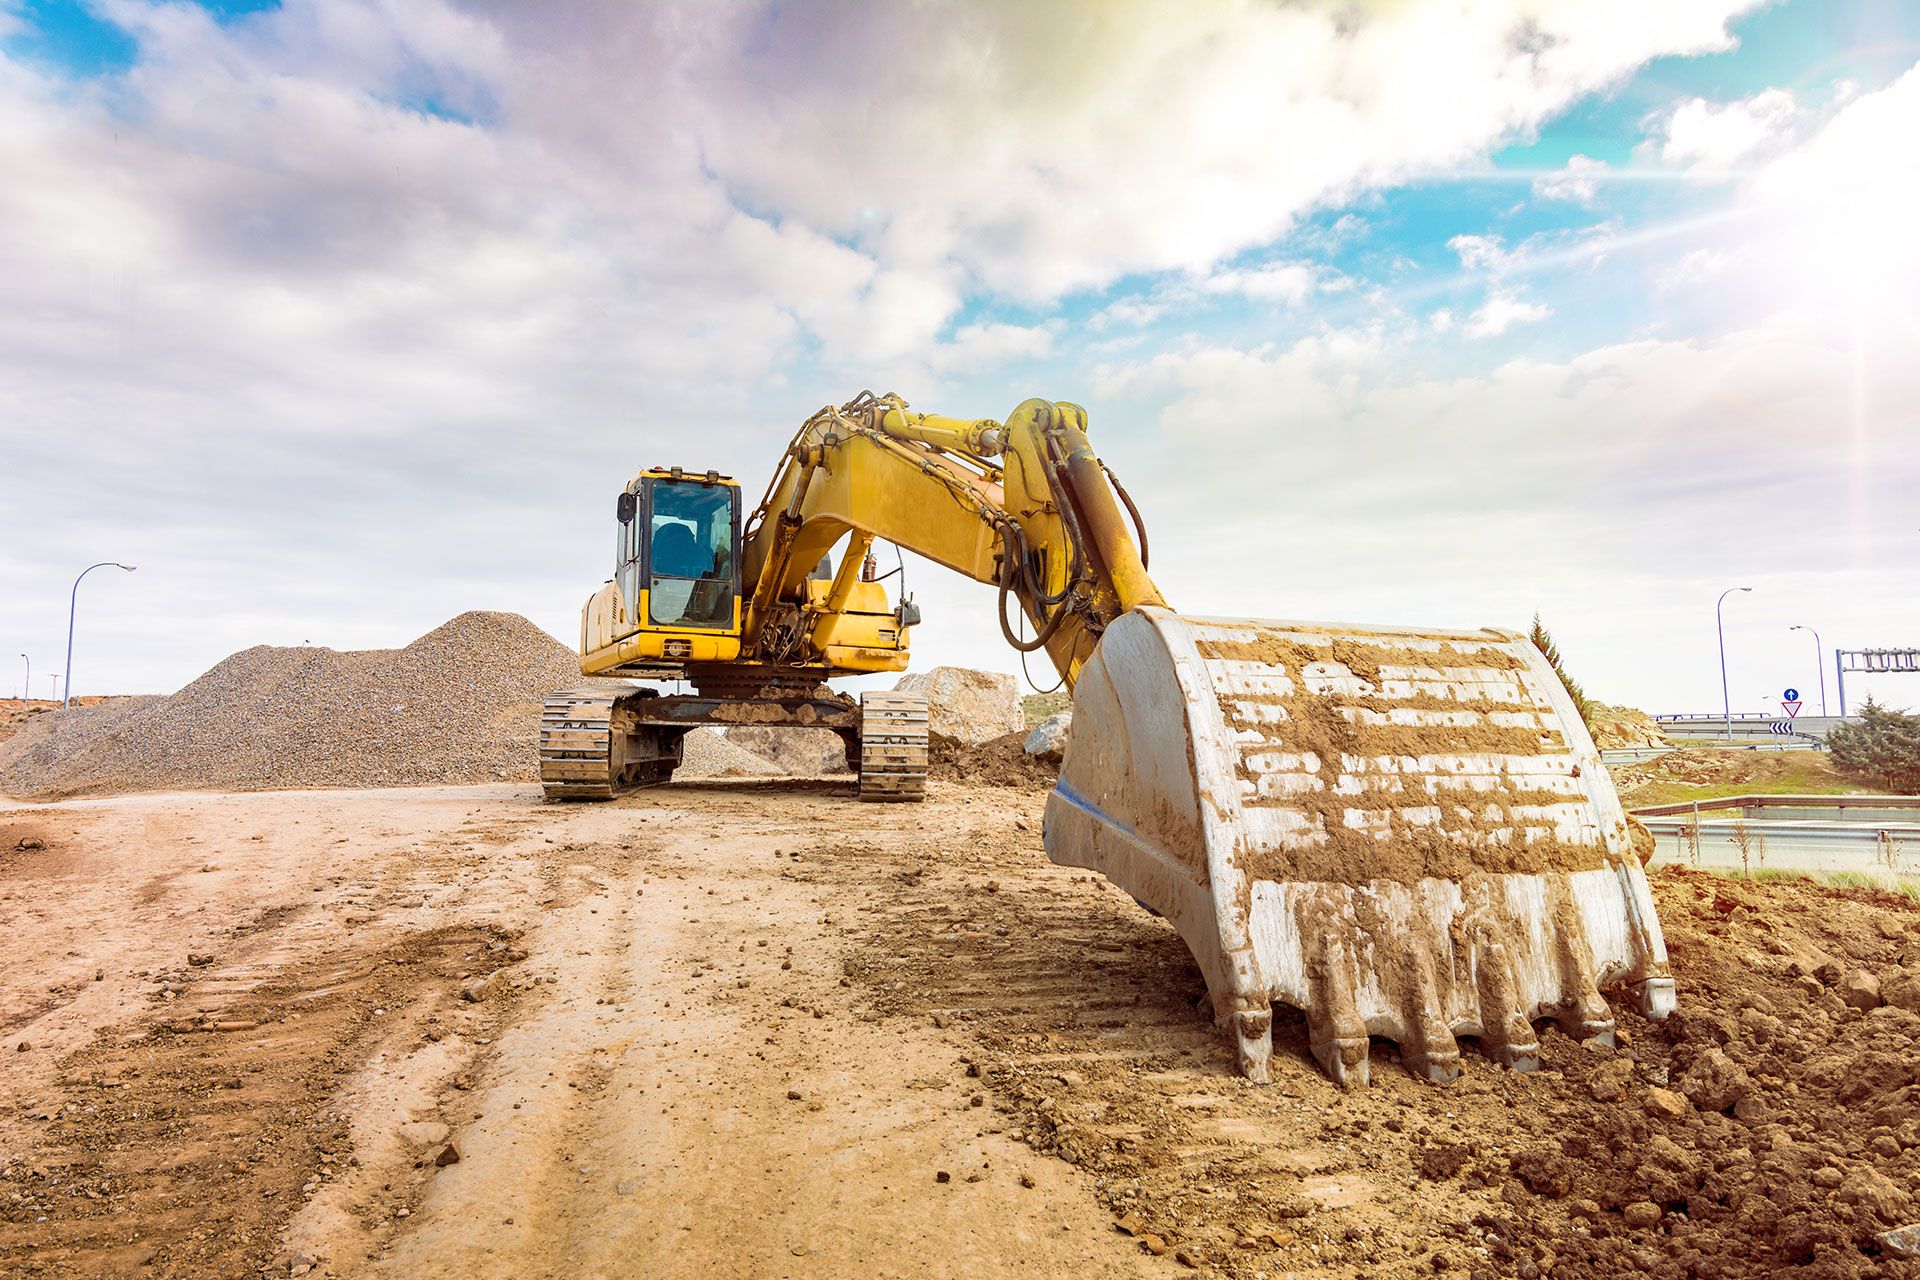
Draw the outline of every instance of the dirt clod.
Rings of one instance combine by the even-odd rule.
[[[1704,1051],[1680,1079],[1680,1090],[1701,1110],[1718,1112],[1730,1109],[1748,1093],[1751,1083],[1745,1070],[1731,1060],[1724,1051],[1716,1047]]]
[[[1839,992],[1843,1001],[1850,1007],[1864,1011],[1879,1007],[1883,1002],[1879,979],[1871,972],[1864,969],[1854,969],[1843,978],[1839,986]]]
[[[1659,1119],[1671,1121],[1681,1119],[1691,1111],[1689,1099],[1681,1094],[1665,1088],[1654,1086],[1647,1089],[1643,1104],[1647,1113]]]
[[[1593,1072],[1589,1079],[1589,1094],[1595,1101],[1605,1103],[1619,1102],[1627,1096],[1628,1087],[1633,1077],[1633,1063],[1630,1059],[1615,1058],[1604,1063]]]

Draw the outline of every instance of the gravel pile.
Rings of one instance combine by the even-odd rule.
[[[675,773],[675,778],[698,777],[769,777],[788,776],[788,771],[773,761],[728,741],[726,737],[712,728],[697,728],[686,735],[682,742],[682,763]]]
[[[27,799],[178,789],[253,790],[318,787],[371,787],[534,779],[540,705],[549,692],[583,683],[574,652],[515,613],[464,613],[401,649],[357,651],[259,646],[234,654],[171,697],[117,699],[101,705],[39,715],[0,746],[0,792]]]

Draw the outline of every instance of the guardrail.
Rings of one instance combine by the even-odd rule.
[[[1750,872],[1776,870],[1825,874],[1849,872],[1896,880],[1920,876],[1920,797],[1859,796],[1745,796],[1640,808],[1632,811],[1654,836],[1653,863]]]
[[[1642,818],[1675,816],[1692,813],[1718,814],[1735,809],[1748,817],[1787,815],[1785,811],[1817,813],[1836,821],[1872,821],[1882,816],[1920,814],[1920,796],[1855,794],[1813,796],[1791,795],[1745,795],[1636,808],[1632,813]],[[1920,821],[1920,815],[1910,819],[1896,816],[1894,821]]]

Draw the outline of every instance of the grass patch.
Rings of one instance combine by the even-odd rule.
[[[1920,879],[1908,876],[1850,870],[1820,873],[1776,868],[1762,868],[1746,871],[1731,868],[1705,867],[1694,868],[1684,863],[1669,863],[1655,869],[1656,873],[1671,870],[1719,875],[1730,879],[1764,883],[1803,882],[1841,889],[1865,889],[1895,893],[1920,902]]]
[[[1071,709],[1072,695],[1063,689],[1052,693],[1027,695],[1021,701],[1026,726],[1031,729],[1054,714]]]
[[[1827,754],[1816,751],[1764,752],[1701,748],[1691,748],[1635,765],[1621,765],[1612,770],[1624,804],[1631,808],[1760,795],[1869,795],[1885,793],[1835,771]]]
[[[1786,778],[1702,785],[1675,781],[1646,783],[1622,794],[1629,807],[1641,807],[1747,796],[1800,795],[1816,796],[1885,794],[1874,789],[1831,779],[1785,777]]]

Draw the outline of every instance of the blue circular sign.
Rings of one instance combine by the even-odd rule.
[[[1784,692],[1783,696],[1785,701],[1793,702],[1800,700],[1800,695],[1798,690],[1793,688],[1787,688]]]

